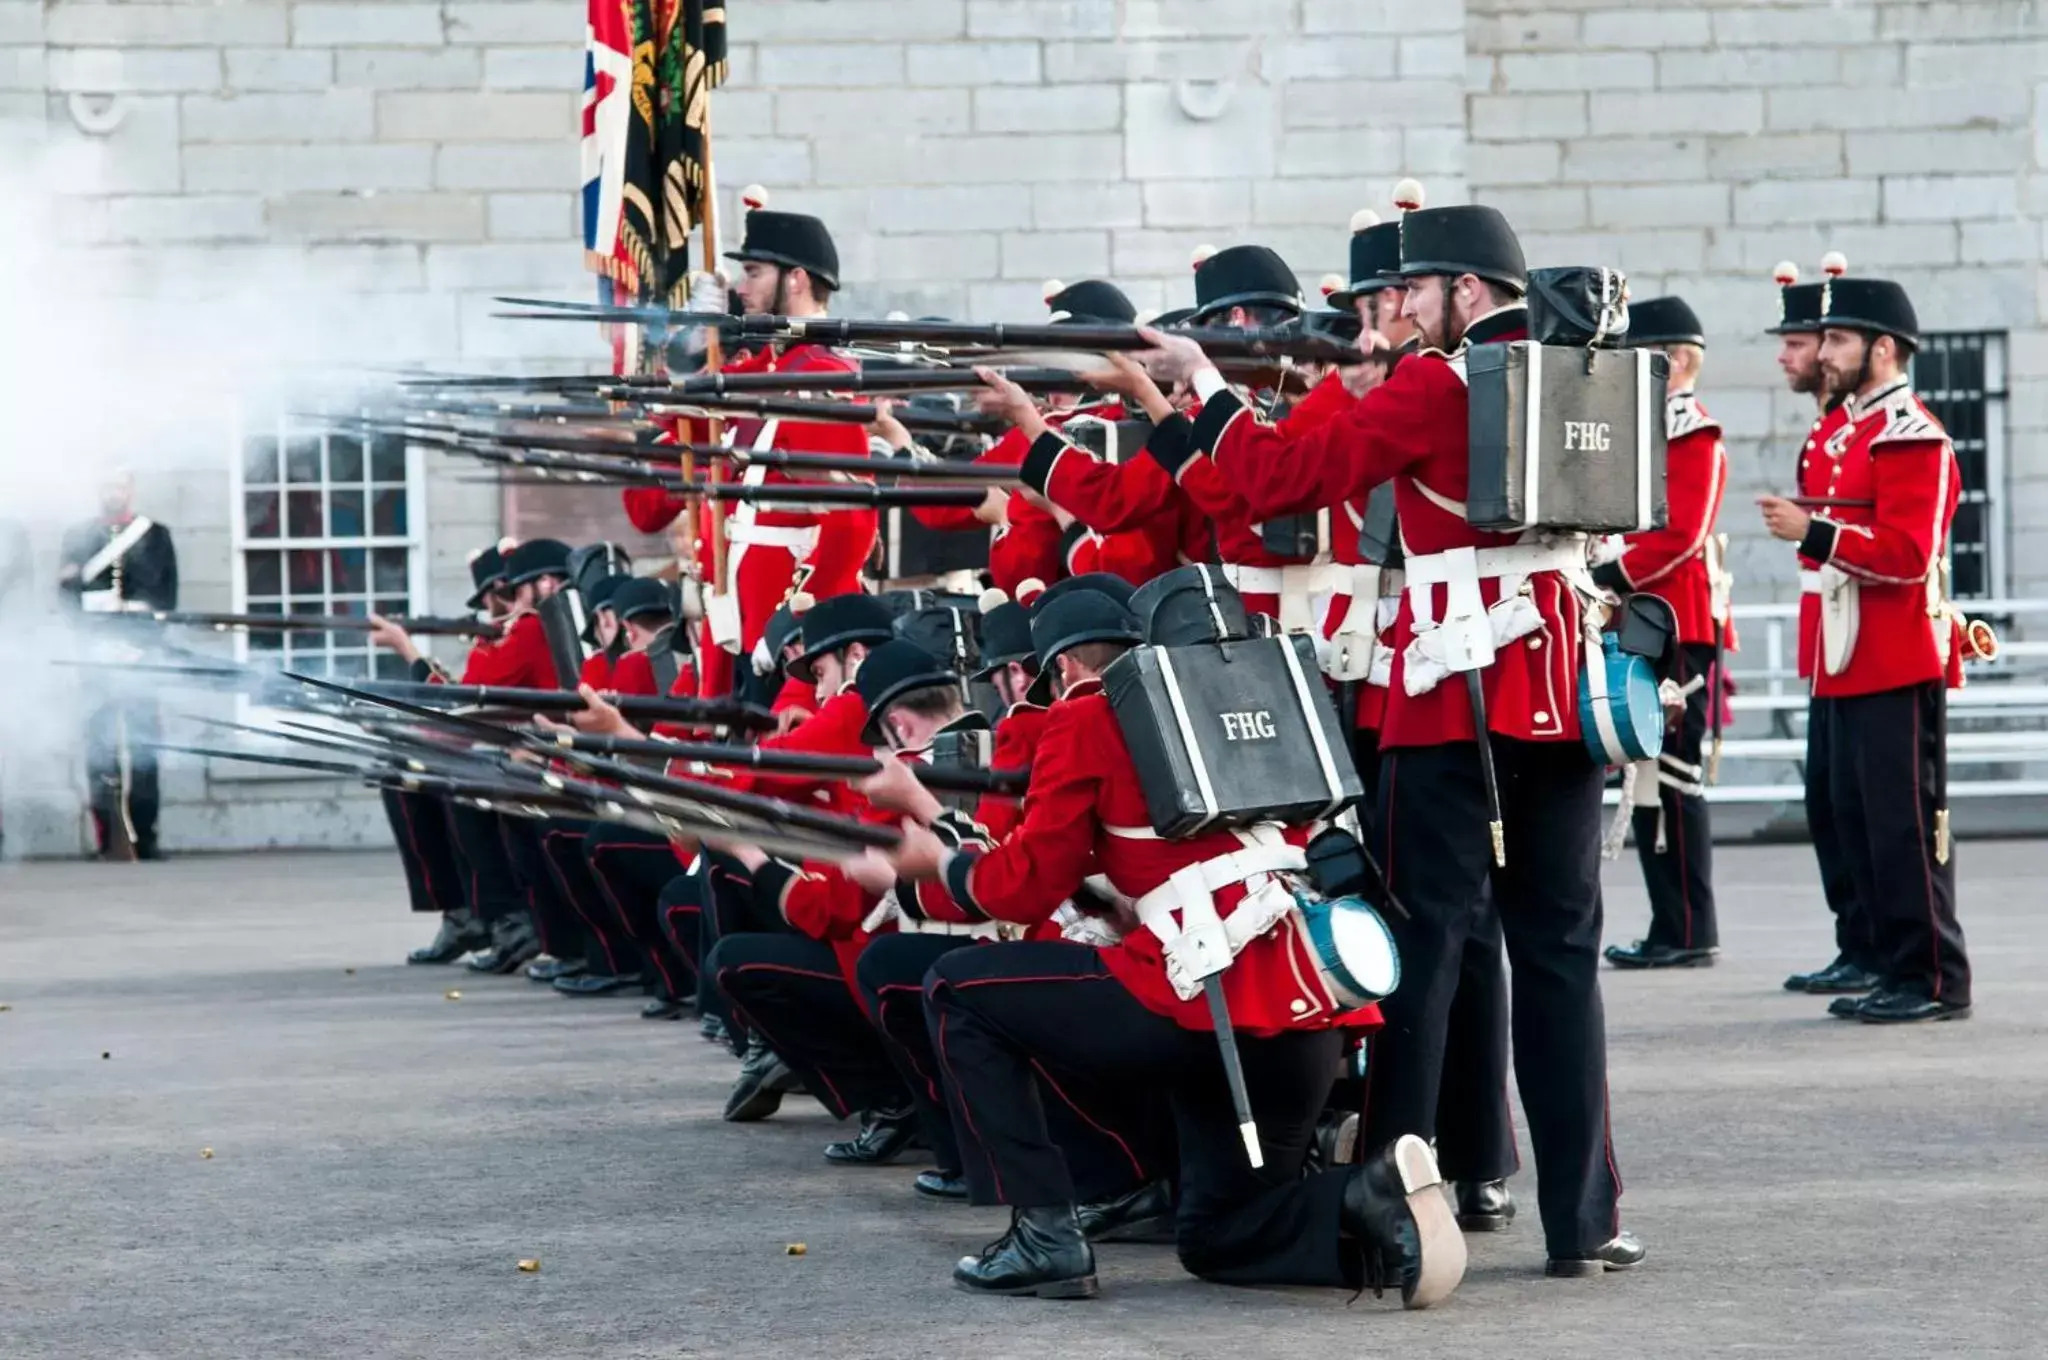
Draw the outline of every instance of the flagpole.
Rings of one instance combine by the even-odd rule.
[[[702,134],[705,187],[703,198],[703,246],[706,271],[715,274],[717,270],[717,185],[713,155],[711,105],[707,88]],[[730,591],[725,502],[714,497],[711,507],[713,582],[715,593],[722,595]],[[715,373],[722,368],[722,342],[715,328],[710,331],[706,356],[706,372]],[[723,442],[724,420],[715,415],[711,421],[711,443]],[[709,472],[710,480],[720,480],[724,460],[715,460]]]

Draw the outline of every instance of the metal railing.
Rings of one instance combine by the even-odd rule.
[[[1737,688],[1730,705],[1734,721],[1725,734],[1722,756],[1724,780],[1707,791],[1711,802],[1767,804],[1799,799],[1802,789],[1799,764],[1805,758],[1804,719],[1809,700],[1808,684],[1796,675],[1798,602],[1737,605],[1732,610],[1741,650],[1730,655],[1729,669]],[[2031,774],[2025,766],[2048,768],[2048,642],[2002,636],[1996,660],[1965,663],[1966,686],[1948,695],[1951,724],[1947,748],[1951,772],[1968,767],[1973,777],[1949,779],[1950,798],[2048,796],[2048,779]],[[2001,631],[2048,637],[2048,599],[2001,599],[1963,603],[1969,616],[1997,620]],[[1726,773],[1754,776],[1754,766],[1789,765],[1784,780],[1725,781]],[[2045,620],[2028,629],[2023,622],[2031,618]],[[1618,792],[1609,790],[1608,802],[1618,801]]]

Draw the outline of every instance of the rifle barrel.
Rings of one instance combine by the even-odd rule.
[[[564,734],[552,734],[547,743],[557,748],[617,755],[640,755],[797,774],[815,774],[841,778],[862,778],[880,771],[882,762],[870,758],[781,751],[719,743],[697,743]],[[926,786],[964,792],[1022,792],[1028,781],[1028,769],[982,769],[935,767],[913,763],[908,767]]]

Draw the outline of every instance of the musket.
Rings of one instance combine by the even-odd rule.
[[[800,470],[854,473],[882,477],[929,478],[1022,485],[1018,467],[949,461],[932,458],[870,457],[858,455],[818,454],[771,450],[756,451],[733,449],[720,451],[737,461],[768,467],[779,467]]]
[[[613,780],[638,801],[646,803],[650,794],[763,820],[770,832],[779,827],[792,827],[826,837],[849,848],[892,848],[901,841],[899,832],[764,795],[725,789],[697,781],[677,779],[636,766],[572,750],[558,750],[553,754],[598,777]],[[526,746],[530,736],[422,706],[387,695],[295,673],[293,678],[358,701],[403,712],[427,722],[504,745]],[[540,775],[541,783],[552,789],[574,791],[573,782],[556,773]],[[620,790],[587,785],[596,796],[613,803],[622,802]],[[744,827],[718,828],[713,830],[744,841],[756,834]],[[511,691],[515,693],[556,693],[549,691]],[[481,690],[488,687],[449,687]],[[752,705],[733,705],[750,710]]]
[[[537,740],[550,747],[619,756],[648,756],[725,766],[743,767],[777,773],[822,775],[838,779],[864,778],[882,770],[882,761],[867,758],[782,751],[717,743],[690,743],[553,732]],[[957,792],[1021,794],[1029,783],[1029,769],[982,769],[937,767],[909,762],[906,767],[927,787]]]
[[[615,427],[633,437],[620,439],[593,435],[562,435],[531,433],[495,426],[487,428],[409,419],[371,422],[380,432],[440,439],[465,438],[559,452],[586,453],[602,456],[640,456],[671,446],[654,443],[657,431],[623,421]]]
[[[208,758],[234,760],[317,773],[354,776],[379,773],[361,766],[339,762],[155,741],[142,741],[135,744],[161,751],[190,754]]]
[[[760,315],[738,317],[655,308],[613,307],[499,296],[498,303],[527,310],[496,314],[515,319],[572,320],[664,325],[672,329],[711,328],[727,340],[744,343],[811,343],[836,346],[879,343],[920,343],[938,347],[1062,351],[1140,351],[1155,347],[1137,325],[1088,325],[1065,323],[972,323],[900,321]],[[1195,339],[1211,357],[1291,359],[1354,365],[1368,357],[1351,344],[1299,327],[1256,329],[1188,327],[1167,329],[1164,333]]]
[[[145,616],[158,623],[208,627],[222,631],[233,628],[254,632],[333,631],[338,632],[367,632],[375,626],[367,617],[348,615],[252,614],[176,611],[164,611]],[[473,619],[426,617],[391,617],[388,621],[413,634],[485,637],[499,637],[503,631],[498,625],[482,623]]]
[[[987,385],[971,368],[942,368],[938,369],[880,369],[841,373],[799,372],[769,372],[703,375],[683,379],[658,392],[639,387],[624,393],[626,399],[637,400],[652,396],[684,401],[702,397],[810,392],[886,394],[973,390]],[[1000,370],[1007,379],[1028,392],[1047,393],[1092,392],[1094,388],[1070,370],[1052,367],[1019,367]]]
[[[748,484],[715,480],[694,480],[644,461],[625,459],[610,461],[591,456],[477,447],[459,442],[435,440],[431,444],[488,461],[534,470],[558,471],[578,475],[582,480],[657,486],[676,494],[705,495],[720,503],[734,501],[770,505],[841,507],[970,506],[982,504],[986,490],[970,486],[896,487],[853,482],[817,482]],[[947,472],[957,480],[980,480],[976,474],[962,476]],[[856,460],[865,467],[881,460]]]
[[[385,701],[399,697],[432,698],[452,706],[543,712],[572,712],[584,710],[588,705],[577,691],[401,681],[366,681],[359,687],[337,687],[333,682],[285,671],[290,678],[357,697],[370,693]],[[776,715],[760,705],[732,701],[607,694],[604,699],[626,716],[662,721],[742,727],[766,731],[776,727]],[[449,716],[438,708],[424,707],[420,710],[442,718]],[[407,704],[408,712],[420,706]]]
[[[1875,508],[1876,499],[1817,496],[1794,496],[1786,498],[1799,507],[1809,509],[1850,508]]]
[[[584,375],[452,375],[403,379],[398,384],[402,389],[432,391],[484,392],[496,390],[586,394],[604,387],[668,387],[671,380],[658,374],[588,374]]]
[[[639,394],[621,400],[647,409],[687,413],[695,410],[737,412],[763,418],[827,424],[870,425],[880,412],[863,403],[814,401],[799,398],[702,395],[684,398]],[[953,414],[917,410],[901,406],[891,408],[890,414],[908,430],[933,433],[1001,435],[1009,425],[999,417],[965,413]]]

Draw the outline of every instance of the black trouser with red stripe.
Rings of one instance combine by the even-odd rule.
[[[923,987],[932,964],[956,950],[970,947],[1008,950],[1014,944],[979,941],[971,937],[912,933],[877,936],[862,953],[855,973],[869,1012],[912,1095],[937,1168],[950,1176],[963,1175],[961,1156],[925,1012]],[[1051,1137],[1065,1155],[1079,1201],[1092,1202],[1115,1197],[1170,1173],[1173,1161],[1171,1132],[1163,1120],[1163,1101],[1157,1111],[1125,1094],[1112,1099],[1078,1076],[1057,1079],[1041,1071],[1041,1098]]]
[[[722,852],[706,849],[701,851],[693,878],[699,903],[700,950],[697,956],[699,1013],[718,1016],[741,1041],[746,1037],[746,1024],[734,1011],[716,977],[711,955],[725,938],[746,933],[794,933],[780,918],[767,919],[758,910],[751,874],[740,861]]]
[[[1891,986],[1962,1005],[1971,1001],[1971,971],[1955,909],[1953,856],[1937,854],[1936,813],[1946,808],[1945,689],[1940,681],[1852,697],[1817,699],[1813,707],[1830,732],[1827,784],[1841,847],[1859,901],[1867,905],[1878,971]]]
[[[692,981],[690,993],[679,999],[691,1000],[698,997],[705,985],[702,973],[704,950],[703,899],[705,890],[701,875],[684,871],[679,867],[677,872],[663,887],[657,897],[656,916],[667,947],[688,965]]]
[[[451,801],[445,806],[466,902],[481,921],[490,922],[528,909],[527,896],[515,875],[503,826],[506,817]]]
[[[1457,984],[1448,1018],[1442,1073],[1434,1125],[1421,1136],[1435,1137],[1441,1175],[1452,1181],[1506,1180],[1520,1169],[1509,1095],[1509,1008],[1502,931],[1489,891],[1482,889],[1482,899],[1460,957]],[[1376,731],[1362,728],[1353,731],[1353,759],[1365,786],[1365,801],[1358,809],[1367,844],[1379,848],[1377,792],[1381,761]],[[1362,1114],[1366,1101],[1357,1102]]]
[[[1402,985],[1380,1005],[1386,1025],[1373,1044],[1365,1148],[1371,1153],[1406,1132],[1426,1136],[1437,1115],[1454,998],[1489,880],[1511,970],[1513,1059],[1537,1164],[1539,1205],[1551,1256],[1582,1256],[1617,1235],[1620,1186],[1608,1134],[1604,1016],[1598,983],[1602,916],[1599,876],[1603,772],[1579,741],[1530,742],[1492,737],[1505,826],[1506,866],[1493,868],[1488,806],[1476,745],[1466,742],[1389,751],[1380,786],[1382,860],[1410,917],[1388,919],[1402,959]]]
[[[620,921],[642,954],[652,966],[660,993],[669,999],[693,996],[697,984],[694,968],[664,934],[659,917],[659,906],[664,888],[683,871],[667,838],[610,822],[591,823],[582,847],[589,874],[612,915]]]
[[[1705,768],[1703,755],[1712,704],[1720,702],[1710,682],[1690,694],[1674,731],[1667,731],[1664,752],[1657,761],[1657,805],[1642,804],[1650,791],[1637,787],[1632,829],[1649,896],[1650,920],[1647,938],[1651,944],[1683,949],[1718,948],[1718,930],[1712,880],[1712,844],[1708,806],[1703,790]],[[1683,644],[1671,677],[1681,686],[1697,676],[1713,680],[1714,649],[1708,644]],[[1637,771],[1639,781],[1648,775],[1647,764]]]
[[[900,1110],[910,1102],[906,1086],[841,972],[832,945],[799,934],[750,932],[721,938],[706,963],[737,1016],[804,1080],[806,1087],[835,1117],[843,1119],[860,1110]]]
[[[593,822],[552,818],[537,824],[534,836],[547,877],[544,885],[536,889],[536,899],[566,927],[572,922],[582,947],[580,955],[593,975],[626,976],[641,974],[644,964],[637,946],[593,878],[584,854],[585,841]]]
[[[1215,1036],[1183,1027],[1147,1009],[1116,980],[1093,948],[1064,942],[1030,942],[949,952],[932,965],[927,990],[927,1018],[951,1105],[973,1202],[1038,1208],[1076,1202],[1077,1188],[1066,1158],[1050,1134],[1038,1074],[1084,1080],[1095,1090],[1144,1102],[1164,1096],[1172,1105],[1179,1147],[1180,1189],[1176,1234],[1180,1260],[1194,1274],[1230,1284],[1358,1285],[1359,1263],[1340,1238],[1340,1208],[1349,1168],[1302,1177],[1303,1161],[1334,1078],[1344,1040],[1340,1030],[1303,1031],[1267,1038],[1238,1035],[1242,1064],[1266,1165],[1252,1168],[1238,1128]]]
[[[393,832],[408,886],[411,909],[416,912],[454,912],[467,907],[445,800],[433,796],[386,788],[380,796]]]
[[[1839,711],[1828,701],[1815,698],[1809,704],[1805,765],[1805,813],[1827,903],[1834,917],[1838,955],[1870,973],[1883,975],[1886,967],[1876,943],[1870,904],[1861,898],[1839,814],[1832,773],[1844,743],[1852,739],[1843,727]]]

